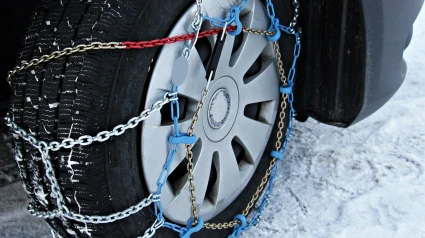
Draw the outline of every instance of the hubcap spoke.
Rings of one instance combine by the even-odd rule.
[[[195,186],[196,201],[198,205],[202,205],[203,202],[205,197],[208,184],[208,179],[210,175],[213,153],[212,148],[206,145],[209,143],[204,143],[201,150],[200,154],[196,161],[195,167],[193,173],[195,177]]]
[[[187,77],[185,81],[179,88],[179,94],[183,95],[197,101],[201,100],[201,93],[202,89],[206,86],[207,82],[205,78],[206,76],[206,72],[200,57],[196,48],[193,48],[190,58],[188,59],[189,67],[189,72]]]
[[[227,145],[220,147],[219,152],[218,158],[215,158],[215,163],[217,167],[217,182],[213,191],[217,193],[216,205],[224,201],[222,200],[228,199],[233,197],[234,191],[240,187],[241,183],[241,178],[237,161],[236,157],[233,150],[231,146],[230,139]]]
[[[196,200],[197,205],[201,206],[203,204],[208,184],[208,180],[211,170],[211,166],[213,153],[212,150],[203,144],[200,152],[198,157],[193,159],[196,161],[195,166],[193,173],[194,175],[194,180]],[[178,207],[182,213],[186,214],[187,212],[187,217],[190,217],[190,203],[188,202],[190,198],[189,185],[187,178],[184,178],[185,184],[176,196],[174,200],[169,204],[168,204],[166,209]]]
[[[230,59],[232,55],[232,51],[235,39],[235,37],[230,35],[226,35],[226,40],[224,44],[222,54],[221,54],[219,63],[217,67],[217,72],[224,72],[229,71],[229,65]],[[220,75],[216,74],[216,77]]]
[[[275,100],[279,100],[279,93],[278,89],[279,85],[279,79],[275,77],[277,70],[275,63],[271,60],[269,60],[264,62],[263,68],[258,75],[253,76],[252,79],[247,79],[249,83],[241,87],[243,91],[241,95],[241,101],[245,105],[253,103],[263,102]]]
[[[251,119],[244,116],[238,117],[238,123],[236,123],[234,129],[236,137],[245,149],[249,156],[249,160],[252,162],[257,163],[261,157],[266,145],[263,141],[268,141],[271,129],[272,129],[272,125]]]
[[[232,72],[235,74],[235,78],[242,78],[249,69],[257,59],[260,55],[264,49],[268,41],[263,36],[250,34],[245,36],[243,42],[241,46],[234,54],[231,58],[230,62],[231,68],[236,68],[239,70]],[[253,44],[257,47],[252,47]]]
[[[239,69],[231,72],[239,74],[235,78],[241,78],[248,70],[252,66],[255,61],[260,55],[266,46],[268,42],[264,36],[253,34],[244,34],[244,38],[242,43],[238,50],[232,55],[230,62],[230,67]],[[259,29],[267,29],[268,27],[267,23],[268,21],[267,17],[264,11],[255,10],[257,8],[261,8],[261,6],[257,6],[258,2],[253,1],[251,2],[255,2],[253,6],[254,10],[247,16],[243,20],[243,24],[252,28]]]
[[[200,210],[199,211],[199,216],[204,217],[214,213],[215,207],[209,199],[204,199],[204,201]]]

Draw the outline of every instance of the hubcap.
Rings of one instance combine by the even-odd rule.
[[[278,86],[279,76],[274,61],[273,45],[262,35],[244,34],[236,37],[228,35],[224,47],[215,76],[210,85],[208,94],[194,132],[197,137],[197,142],[193,147],[195,192],[199,215],[205,220],[209,220],[227,207],[242,191],[248,183],[261,159],[270,136],[275,119],[279,100]],[[145,181],[149,192],[157,191],[157,180],[170,151],[168,138],[173,132],[173,124],[170,118],[169,108],[165,108],[161,113],[154,114],[144,122],[142,129],[142,145],[141,158]],[[205,66],[210,56],[216,38],[212,36],[199,40],[189,59],[189,71],[187,79],[179,88],[180,119],[179,124],[180,132],[185,132],[189,126],[197,104],[201,97],[201,91],[207,84]],[[164,215],[173,222],[184,224],[191,215],[190,196],[188,185],[184,144],[179,146],[178,151],[171,165],[171,172],[161,194]],[[155,63],[147,93],[145,107],[150,107],[153,103],[161,98],[164,93],[172,88],[171,75],[173,62],[182,53],[182,44],[171,44],[163,47]],[[259,0],[252,0],[241,13],[241,20],[244,26],[259,29],[267,29],[268,25],[267,11]],[[229,0],[219,0],[215,1],[204,1],[204,12],[209,16],[226,17],[227,11],[231,6]],[[188,33],[196,9],[194,5],[183,15],[170,32],[170,37]],[[209,22],[203,22],[202,31],[213,28]]]

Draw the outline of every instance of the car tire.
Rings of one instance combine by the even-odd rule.
[[[144,106],[144,94],[150,79],[150,69],[154,64],[161,48],[138,50],[99,50],[73,54],[38,65],[13,77],[12,82],[11,115],[18,124],[41,140],[48,141],[60,141],[67,138],[77,138],[83,135],[93,135],[103,130],[110,130],[115,126],[125,122],[142,111]],[[154,39],[167,36],[171,26],[193,2],[189,0],[158,1],[138,0],[117,1],[92,0],[88,1],[47,0],[42,2],[34,13],[25,38],[19,60],[30,60],[66,47],[98,41],[104,42],[149,39]],[[140,126],[104,143],[94,143],[90,146],[78,147],[51,152],[51,161],[68,207],[78,213],[90,215],[103,215],[123,210],[137,203],[149,194],[144,183],[140,160],[140,138],[141,130]],[[55,218],[46,220],[56,235],[63,237],[138,237],[155,221],[153,209],[149,208],[120,221],[107,224],[87,224],[71,220]],[[30,201],[40,210],[55,209],[55,201],[49,195],[51,191],[38,150],[23,140],[14,136],[14,151],[22,179],[29,195]],[[211,220],[211,222],[233,221],[234,216],[242,211],[256,189],[270,161],[269,153],[274,146],[276,125],[264,155],[253,177],[239,197],[227,208]],[[195,235],[200,237],[223,236],[231,233],[231,229],[216,231],[204,229]],[[164,228],[157,231],[158,237],[168,237],[177,236],[175,232]],[[285,66],[290,65],[292,48],[283,48]],[[288,37],[281,39],[288,45],[292,45],[292,39]],[[288,9],[292,9],[291,4],[277,3],[280,9],[286,5]]]

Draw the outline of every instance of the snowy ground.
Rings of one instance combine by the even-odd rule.
[[[408,69],[406,80],[401,88],[390,102],[372,116],[348,129],[341,129],[328,126],[310,120],[305,123],[297,123],[295,132],[286,161],[279,166],[280,170],[270,205],[264,215],[260,226],[246,234],[246,237],[312,237],[317,238],[339,237],[408,238],[425,237],[425,110],[425,9],[416,21],[414,35],[411,45],[405,52]]]
[[[27,197],[19,181],[0,188],[0,238],[43,238],[52,237],[52,236],[48,227],[43,220],[30,216],[26,210],[27,202]]]
[[[424,9],[416,22],[413,40],[405,55],[408,67],[408,72],[405,82],[394,98],[375,114],[364,121],[348,129],[342,129],[326,126],[310,120],[305,123],[297,123],[295,132],[287,158],[281,165],[271,202],[264,214],[260,226],[246,233],[244,237],[311,237],[316,238],[341,237],[408,238],[425,237],[425,157],[423,153],[425,149],[425,56],[425,12]],[[14,183],[0,188],[0,237],[50,237],[50,231],[43,221],[29,216],[25,210],[26,197],[19,183]]]

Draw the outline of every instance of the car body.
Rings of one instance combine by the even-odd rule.
[[[303,28],[301,60],[298,72],[295,100],[296,109],[300,119],[311,117],[323,123],[337,126],[346,127],[362,120],[372,114],[382,106],[391,98],[401,85],[406,74],[406,65],[403,59],[403,52],[409,44],[412,36],[413,24],[423,4],[423,0],[402,1],[392,0],[316,0],[312,1],[306,1],[300,6],[308,12],[301,15],[301,24]]]

